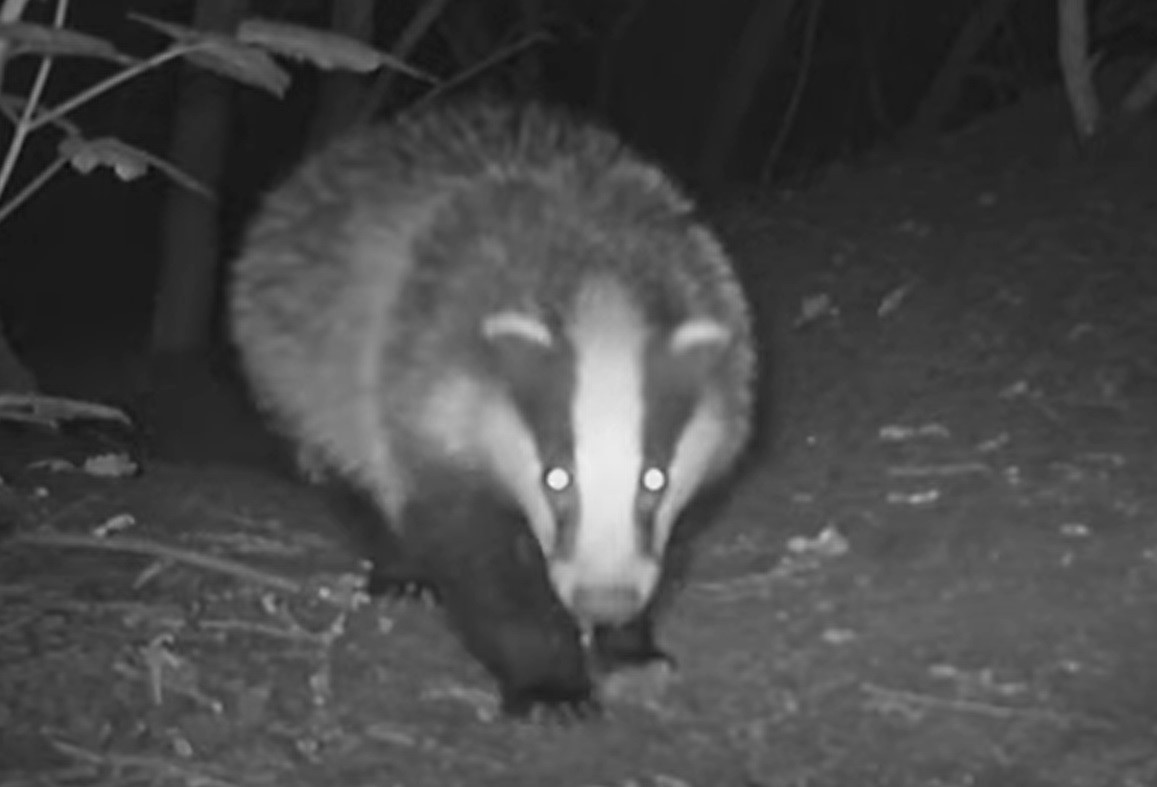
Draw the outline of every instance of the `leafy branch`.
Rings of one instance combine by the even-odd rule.
[[[6,0],[0,7],[0,81],[8,61],[25,54],[42,58],[26,98],[0,93],[0,114],[14,125],[12,138],[0,164],[0,223],[26,202],[68,164],[83,174],[103,165],[109,167],[123,180],[134,180],[154,168],[183,187],[212,199],[212,192],[193,177],[161,159],[113,136],[88,140],[66,116],[120,86],[172,61],[181,60],[216,74],[282,97],[292,78],[275,60],[274,55],[306,62],[323,69],[369,72],[386,66],[428,83],[438,82],[432,76],[362,42],[330,32],[292,24],[261,19],[246,19],[233,34],[204,31],[135,14],[129,17],[170,39],[167,47],[143,60],[120,51],[109,41],[64,27],[70,0],[57,0],[51,25],[20,21],[27,0]],[[57,57],[81,57],[105,60],[121,65],[121,69],[54,106],[44,105],[43,96],[54,62]],[[49,126],[63,133],[54,160],[5,202],[17,163],[30,135]]]

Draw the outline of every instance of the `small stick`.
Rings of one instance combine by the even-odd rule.
[[[967,475],[972,474],[989,474],[993,472],[992,468],[986,464],[979,462],[960,462],[956,463],[933,465],[909,465],[889,467],[887,471],[890,476],[900,478],[914,478]]]
[[[695,591],[707,593],[742,593],[746,591],[757,591],[766,589],[767,585],[784,578],[787,574],[782,565],[778,565],[770,569],[764,571],[748,573],[731,578],[717,581],[705,581],[693,583],[690,587]]]
[[[119,536],[104,538],[51,531],[41,531],[16,535],[4,543],[51,547],[64,547],[126,552],[154,556],[225,574],[290,594],[300,594],[303,590],[303,585],[281,575],[266,571],[226,558],[222,558],[178,547],[171,546],[143,539]]]
[[[889,688],[870,683],[862,683],[862,689],[876,698],[901,704],[905,703],[922,707],[956,711],[998,718],[1010,718],[1021,717],[1063,723],[1079,722],[1099,728],[1112,728],[1112,724],[1104,720],[1082,714],[1065,713],[1031,708],[1016,708],[971,700],[943,698],[904,690]]]
[[[234,783],[165,758],[141,755],[127,755],[111,753],[98,753],[64,741],[53,739],[50,743],[61,753],[78,761],[98,765],[103,765],[118,771],[126,769],[139,769],[152,773],[158,777],[165,776],[182,778],[189,784],[205,785],[207,787],[236,787]]]

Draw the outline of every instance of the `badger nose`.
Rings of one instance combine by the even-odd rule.
[[[626,622],[640,611],[643,605],[643,597],[639,590],[629,585],[581,585],[574,589],[571,601],[571,608],[576,617],[595,624],[618,624]]]

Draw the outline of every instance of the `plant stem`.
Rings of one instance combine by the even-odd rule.
[[[94,85],[39,116],[31,124],[32,131],[55,121],[102,94],[144,72],[157,67],[169,61],[204,48],[204,43],[175,45],[108,78]]]
[[[0,224],[10,215],[53,177],[68,162],[68,158],[59,154],[54,161],[21,189],[16,195],[6,202],[0,205]]]
[[[406,109],[411,110],[424,105],[441,95],[457,87],[499,63],[518,54],[523,50],[541,42],[548,42],[553,40],[550,34],[540,30],[534,30],[512,44],[480,59],[479,61],[438,85],[409,105]]]
[[[19,116],[28,102],[26,98],[13,95],[0,94],[0,115],[14,126],[19,122]],[[52,123],[63,133],[75,136],[83,136],[80,127],[65,118],[57,118]]]
[[[35,130],[36,126],[32,119],[47,82],[54,60],[51,56],[47,56],[42,58],[26,105],[19,121],[16,125],[3,162],[0,166],[0,196],[2,196],[10,180],[27,136]],[[52,26],[58,29],[62,27],[67,16],[69,1],[59,0],[56,7]],[[9,11],[7,2],[3,11]]]
[[[22,18],[26,6],[29,0],[5,0],[0,7],[0,23],[6,24],[15,23]],[[5,68],[8,58],[8,53],[12,43],[7,39],[0,39],[0,87],[2,87]]]
[[[29,0],[6,0],[0,8],[0,23],[9,23],[14,22],[22,18],[24,10]]]

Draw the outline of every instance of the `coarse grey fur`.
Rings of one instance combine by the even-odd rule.
[[[234,274],[231,303],[233,328],[244,366],[259,401],[306,454],[305,462],[336,469],[361,483],[389,513],[395,513],[406,497],[410,471],[393,440],[413,422],[415,400],[449,364],[471,362],[437,340],[438,326],[399,324],[397,299],[409,277],[424,274],[415,269],[414,247],[430,235],[455,200],[517,184],[554,211],[543,220],[559,219],[611,246],[636,242],[630,224],[654,224],[681,233],[677,242],[699,247],[662,273],[678,278],[703,308],[727,321],[740,335],[727,373],[734,454],[748,441],[754,372],[748,308],[721,247],[708,229],[694,220],[692,203],[665,174],[626,148],[615,135],[563,113],[536,105],[525,107],[479,100],[421,112],[349,135],[311,159],[266,198],[248,234]],[[500,266],[526,265],[526,259],[502,259],[500,251],[483,262],[496,270],[462,293],[462,318],[474,317],[480,306],[522,305],[529,294],[502,287],[479,293],[477,285],[539,280],[524,270],[497,271]],[[615,238],[600,222],[627,229]],[[494,238],[495,242],[518,244],[518,237]],[[534,260],[539,265],[559,265],[561,260]]]
[[[302,453],[306,467],[344,479],[370,497],[388,529],[404,541],[420,535],[424,552],[456,599],[444,599],[466,643],[500,680],[506,708],[585,704],[591,690],[570,622],[562,622],[541,571],[526,568],[503,499],[485,494],[487,485],[510,493],[549,561],[554,514],[530,472],[539,455],[564,445],[565,399],[571,371],[567,339],[577,312],[594,297],[646,334],[647,365],[657,359],[646,408],[669,413],[670,435],[648,436],[670,462],[678,434],[698,412],[702,467],[689,475],[695,488],[718,480],[733,466],[751,435],[756,368],[749,311],[724,249],[671,178],[599,126],[543,106],[472,100],[425,109],[349,134],[311,158],[267,196],[246,236],[230,290],[230,314],[241,363],[259,404]],[[604,627],[605,653],[622,662],[656,658],[649,605],[637,623]],[[696,490],[671,488],[672,512],[671,524]],[[471,552],[494,551],[489,567],[469,565]],[[528,402],[512,405],[520,386],[531,389]],[[722,337],[723,351],[700,351]],[[431,540],[425,529],[446,531]]]

